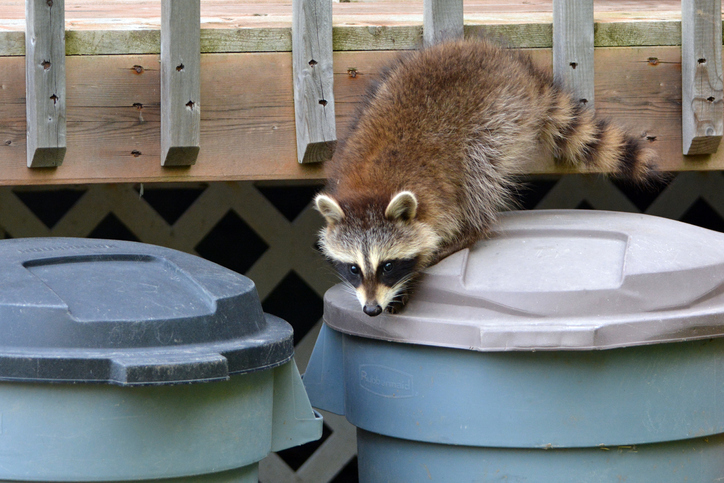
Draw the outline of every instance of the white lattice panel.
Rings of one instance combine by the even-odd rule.
[[[321,226],[321,217],[307,204],[291,222],[252,182],[220,183],[195,187],[200,193],[193,203],[171,224],[139,193],[139,186],[123,185],[97,185],[78,188],[78,200],[49,228],[42,220],[42,207],[29,208],[21,199],[23,195],[53,188],[0,188],[0,237],[70,236],[87,238],[111,214],[139,241],[165,246],[196,254],[199,245],[229,212],[235,213],[268,246],[245,273],[256,282],[261,300],[269,297],[292,270],[318,298],[337,280],[314,246],[317,232]],[[650,194],[642,210],[649,214],[698,223],[711,228],[724,229],[724,177],[720,172],[703,173],[680,173],[659,193]],[[297,482],[324,483],[334,481],[337,473],[352,460],[356,453],[355,430],[343,417],[325,413],[325,423],[332,433],[295,472],[278,455],[272,454],[260,463],[260,480],[264,483],[286,483]],[[633,212],[642,211],[636,202],[609,180],[601,177],[573,175],[551,180],[534,208],[540,209],[590,207],[597,209]],[[298,342],[296,360],[302,372],[306,366],[319,329],[319,323]],[[246,250],[242,239],[234,249]],[[298,294],[288,293],[290,300]]]

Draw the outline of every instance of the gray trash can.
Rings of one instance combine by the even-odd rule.
[[[568,482],[714,482],[724,476],[724,234],[664,219],[643,215],[582,211],[515,212],[503,216],[497,235],[446,259],[427,271],[407,309],[399,315],[366,316],[350,291],[338,286],[326,293],[324,325],[303,379],[313,406],[346,416],[357,428],[360,482],[472,482],[501,481]]]
[[[312,411],[293,359],[292,328],[283,320],[262,313],[255,287],[249,279],[202,259],[176,251],[137,243],[77,239],[47,238],[0,241],[0,464],[0,481],[113,481],[148,480],[210,482],[257,482],[258,462],[269,453],[320,438],[322,419]]]

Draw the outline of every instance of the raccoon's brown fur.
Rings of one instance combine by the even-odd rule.
[[[341,275],[353,285],[366,313],[375,316],[403,294],[409,280],[427,266],[485,237],[495,220],[497,212],[508,205],[516,186],[515,178],[524,165],[547,151],[558,161],[584,171],[604,171],[642,182],[653,176],[656,154],[614,125],[596,118],[555,81],[550,73],[534,65],[530,59],[519,51],[504,49],[485,39],[447,42],[403,56],[384,73],[381,81],[370,93],[354,125],[327,166],[328,184],[315,203],[328,222],[319,239],[324,252],[339,267]]]

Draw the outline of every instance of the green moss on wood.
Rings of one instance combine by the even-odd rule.
[[[66,31],[66,55],[102,55],[125,54],[160,54],[160,30],[125,30],[73,31]]]
[[[25,55],[25,37],[23,32],[0,32],[0,55],[7,56],[20,56]]]
[[[681,21],[657,21],[655,22],[631,22],[609,23],[595,23],[594,28],[594,45],[600,47],[638,46],[673,45],[681,45]]]
[[[422,36],[422,26],[341,26],[333,28],[333,50],[338,51],[375,50],[403,50],[415,48],[421,44]]]
[[[465,25],[465,36],[471,36],[482,35],[497,39],[513,47],[528,48],[550,48],[552,45],[552,24],[519,24],[515,25],[505,24],[483,25]]]

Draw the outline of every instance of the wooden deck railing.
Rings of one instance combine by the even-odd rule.
[[[326,0],[298,0],[327,8],[326,19],[312,28],[324,30],[325,43],[305,44],[303,30],[311,28],[280,0],[201,0],[187,0],[27,0],[17,0],[0,0],[0,184],[24,184],[322,178],[321,164],[297,162],[328,157],[337,137],[343,136],[363,91],[397,50],[413,48],[423,43],[423,21],[427,24],[425,42],[434,41],[435,35],[490,34],[501,37],[514,46],[528,48],[536,61],[550,65],[574,87],[601,114],[644,136],[661,155],[664,170],[708,170],[724,168],[724,154],[715,152],[722,135],[721,0],[595,1],[554,1],[537,0],[489,3],[482,0],[423,1],[419,0],[337,3]],[[531,162],[531,173],[552,173],[561,171],[550,159],[538,159]],[[188,9],[188,14],[165,16],[162,5]],[[291,53],[295,44],[303,47],[295,62]],[[312,80],[305,86],[299,77]]]
[[[25,66],[26,84],[27,166],[31,168],[60,166],[66,153],[66,90],[64,0],[26,0],[26,26],[25,39],[26,59]]]
[[[703,154],[716,152],[724,131],[724,88],[722,76],[722,37],[721,0],[682,0],[682,142],[684,154]]]

